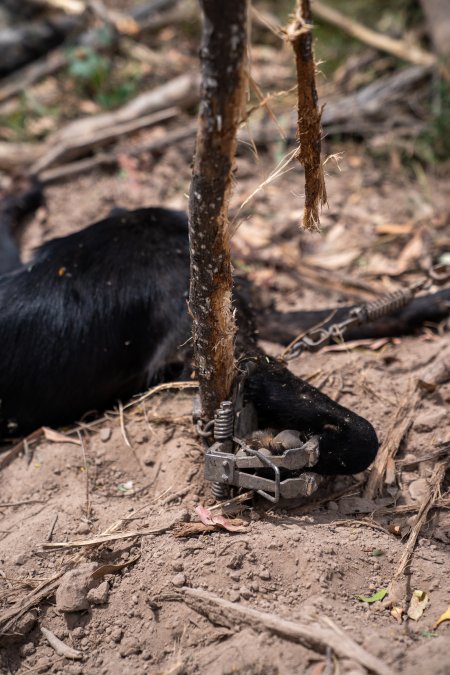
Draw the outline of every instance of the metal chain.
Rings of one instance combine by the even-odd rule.
[[[450,280],[450,271],[448,265],[438,265],[429,269],[427,277],[407,287],[381,297],[369,303],[364,303],[349,310],[348,318],[340,322],[333,323],[327,328],[314,328],[304,334],[291,344],[283,353],[283,358],[290,360],[298,357],[305,351],[317,351],[329,343],[343,338],[345,331],[352,326],[366,324],[393,313],[407,306],[414,298],[416,293],[434,283],[443,284]]]

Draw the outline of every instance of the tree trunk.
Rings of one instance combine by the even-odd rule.
[[[229,397],[234,374],[234,337],[236,330],[232,308],[232,284],[230,250],[230,230],[228,220],[228,204],[232,182],[236,144],[236,133],[240,118],[245,88],[245,65],[247,29],[247,0],[231,0],[222,3],[215,0],[200,0],[204,16],[203,34],[201,50],[202,79],[199,124],[189,202],[191,274],[190,295],[190,308],[193,318],[193,333],[195,362],[199,377],[202,414],[203,419],[212,419],[221,401]]]

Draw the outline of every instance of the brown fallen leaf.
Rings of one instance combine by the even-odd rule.
[[[391,610],[391,616],[400,624],[402,623],[404,610],[402,607],[398,606],[394,606]]]
[[[83,653],[67,645],[53,634],[51,631],[42,626],[41,627],[41,631],[44,636],[50,645],[55,651],[59,656],[65,657],[69,659],[78,660],[82,659]]]
[[[410,619],[417,621],[421,618],[425,609],[429,602],[428,594],[421,590],[415,590],[412,595],[409,607],[407,611],[407,614]]]
[[[437,620],[434,624],[433,626],[433,630],[435,630],[442,622],[446,621],[450,621],[450,604],[447,609]]]
[[[95,570],[92,575],[92,578],[97,579],[102,577],[108,574],[115,574],[136,562],[141,557],[140,554],[135,557],[123,563],[113,564],[107,564],[103,565]]]
[[[182,522],[184,523],[179,523],[175,526],[173,531],[176,538],[182,538],[191,536],[195,536],[212,532],[216,530],[216,526],[206,525],[201,522],[186,523]]]
[[[78,445],[81,445],[81,440],[77,437],[71,437],[47,427],[42,427],[42,430],[46,439],[49,441],[59,443],[70,443]]]
[[[236,519],[231,519],[219,514],[214,514],[208,509],[199,504],[195,509],[195,511],[203,524],[209,526],[213,525],[221,527],[231,532],[248,532],[248,527],[243,520],[235,518]]]

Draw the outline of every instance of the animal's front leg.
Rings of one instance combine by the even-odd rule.
[[[253,402],[257,411],[259,428],[270,427],[277,430],[296,429],[307,434],[319,434],[319,460],[312,470],[323,475],[342,474],[354,474],[366,469],[375,458],[379,444],[374,428],[368,421],[334,401],[314,387],[294,375],[282,364],[264,355],[259,355],[253,359],[249,359],[247,363],[251,364],[245,384],[246,397]]]

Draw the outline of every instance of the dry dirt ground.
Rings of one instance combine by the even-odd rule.
[[[390,612],[387,599],[369,604],[356,599],[387,587],[398,566],[411,527],[426,493],[435,462],[420,460],[449,443],[449,383],[423,397],[399,452],[395,478],[376,501],[365,500],[356,478],[332,480],[319,495],[301,506],[286,503],[275,507],[258,500],[239,514],[249,525],[243,534],[218,531],[179,539],[170,525],[195,518],[194,505],[209,503],[209,487],[203,483],[202,448],[189,422],[193,389],[167,390],[147,396],[118,414],[113,412],[90,426],[65,431],[75,443],[41,438],[1,471],[0,581],[3,618],[67,568],[94,563],[84,570],[91,585],[101,584],[82,596],[82,610],[70,613],[60,610],[71,596],[67,589],[52,593],[23,614],[1,651],[1,673],[146,674],[351,674],[367,672],[357,660],[319,653],[250,623],[218,613],[214,622],[188,606],[180,586],[202,589],[237,606],[250,607],[297,623],[327,617],[395,673],[442,675],[450,673],[450,621],[433,630],[434,623],[450,604],[450,527],[447,484],[442,485],[441,507],[432,510],[420,534],[406,578],[406,598],[418,589],[427,593],[429,602],[420,620],[396,620]],[[264,296],[286,309],[321,307],[368,298],[368,285],[387,291],[398,287],[400,266],[417,271],[419,259],[441,254],[449,246],[448,184],[442,177],[389,169],[347,146],[339,169],[328,164],[329,208],[324,211],[322,235],[300,233],[297,224],[302,206],[302,179],[296,168],[260,191],[240,213],[244,220],[234,239],[236,265],[248,273]],[[292,361],[293,370],[371,421],[383,442],[388,436],[391,423],[409,387],[448,346],[448,333],[427,327],[415,336],[330,350]],[[52,236],[75,230],[106,214],[113,203],[131,207],[157,204],[185,208],[192,148],[189,141],[140,166],[125,159],[118,174],[92,174],[47,189],[47,207],[31,221],[24,239],[25,250]],[[267,157],[257,162],[248,154],[240,158],[233,212],[275,164]],[[44,638],[42,626],[83,655],[76,662],[59,655]],[[112,539],[85,547],[49,550],[45,544],[89,540],[108,529]],[[316,276],[302,273],[302,266],[318,271]],[[267,343],[268,350],[278,354],[281,346]],[[114,538],[138,530],[149,534]],[[103,567],[94,582],[92,570]],[[283,261],[277,272],[273,261]]]

